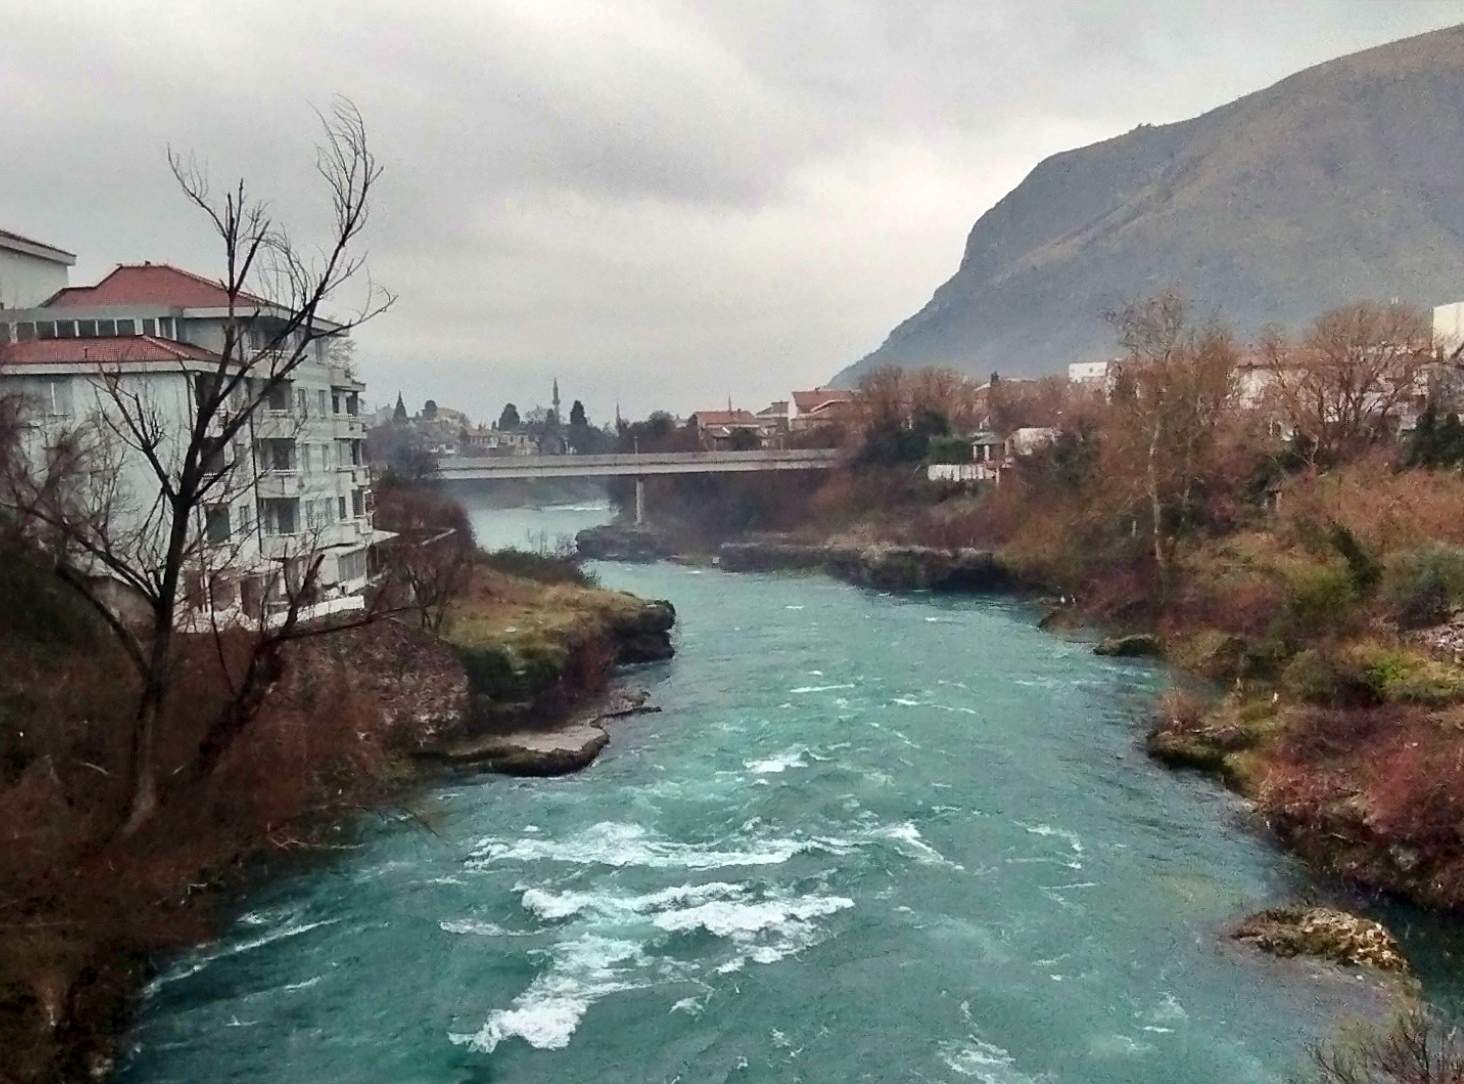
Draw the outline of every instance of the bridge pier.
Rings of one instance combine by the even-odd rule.
[[[635,480],[635,522],[637,526],[644,524],[645,504],[645,481],[644,477],[637,476]]]

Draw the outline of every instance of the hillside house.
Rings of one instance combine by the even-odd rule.
[[[822,387],[792,392],[789,416],[789,428],[793,431],[806,431],[826,425],[841,424],[852,420],[855,409],[853,393],[847,390]]]

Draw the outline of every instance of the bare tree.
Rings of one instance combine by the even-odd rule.
[[[1312,1070],[1311,1080],[1318,1084],[1464,1084],[1464,1038],[1457,1029],[1442,1023],[1422,1008],[1414,1006],[1404,1010],[1384,1028],[1365,1031],[1333,1044],[1314,1047],[1311,1052]]]
[[[1391,436],[1411,402],[1426,393],[1425,374],[1434,360],[1429,322],[1423,311],[1406,304],[1362,301],[1329,311],[1318,318],[1297,344],[1273,333],[1261,345],[1270,376],[1265,394],[1290,428],[1306,437],[1314,459],[1323,462],[1338,462]]]
[[[1198,327],[1191,322],[1186,302],[1171,291],[1129,304],[1109,316],[1126,354],[1115,389],[1114,408],[1120,420],[1119,432],[1128,436],[1127,447],[1143,466],[1132,475],[1141,478],[1150,521],[1151,545],[1162,601],[1169,588],[1173,536],[1191,527],[1194,511],[1194,493],[1218,428],[1234,401],[1238,352],[1228,331],[1215,324]]]
[[[195,160],[169,151],[169,164],[185,198],[205,216],[222,247],[226,308],[217,356],[184,351],[177,364],[179,394],[186,396],[186,427],[128,361],[99,364],[89,381],[98,401],[89,421],[54,445],[61,453],[6,478],[6,496],[46,544],[58,574],[87,599],[113,630],[140,677],[127,766],[129,804],[118,831],[128,836],[149,820],[159,802],[154,733],[174,687],[176,656],[175,636],[190,588],[184,576],[196,569],[207,593],[209,561],[219,561],[207,528],[207,509],[248,487],[256,421],[268,406],[287,406],[292,374],[321,350],[321,340],[335,343],[391,304],[393,297],[370,281],[357,248],[381,169],[368,145],[365,124],[352,103],[340,98],[324,116],[316,168],[329,196],[333,216],[325,244],[311,251],[297,245],[241,180],[217,197]],[[283,622],[263,633],[231,708],[210,727],[191,774],[206,773],[257,709],[261,680],[278,660],[278,644],[292,633],[319,567],[320,555],[307,550],[283,559],[281,575],[287,600]],[[141,621],[126,620],[99,583],[121,583],[145,612]],[[359,281],[360,300],[349,306],[342,291]]]

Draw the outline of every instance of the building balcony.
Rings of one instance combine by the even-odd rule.
[[[338,477],[354,486],[367,486],[370,481],[370,469],[367,465],[344,464],[337,467]]]
[[[297,470],[266,470],[259,475],[256,481],[258,497],[267,499],[290,498],[299,496],[305,490],[305,479],[302,473]]]

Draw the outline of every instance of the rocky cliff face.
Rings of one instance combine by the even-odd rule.
[[[1249,335],[1269,321],[1296,326],[1329,307],[1362,297],[1398,298],[1429,306],[1464,295],[1464,26],[1418,36],[1325,63],[1186,122],[1140,128],[1110,140],[1049,158],[973,226],[959,269],[922,310],[894,329],[881,347],[838,375],[845,385],[878,365],[950,365],[973,373],[1036,374],[1060,371],[1069,361],[1104,358],[1113,352],[1112,337],[1100,315],[1128,299],[1173,286]]]

